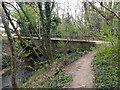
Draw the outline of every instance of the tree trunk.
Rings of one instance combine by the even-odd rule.
[[[49,61],[50,63],[53,59],[51,49],[51,43],[50,36],[51,22],[51,12],[50,7],[51,3],[49,2],[45,2],[46,16],[46,23],[47,21],[46,30],[46,34],[47,32],[46,37],[46,45],[48,56],[50,61]]]
[[[49,65],[50,63],[53,59],[53,56],[51,50],[51,44],[50,35],[51,21],[51,12],[54,6],[54,3],[51,7],[51,3],[49,2],[45,2],[45,11],[46,19],[44,17],[42,9],[42,3],[40,2],[38,2],[38,7],[40,12],[42,25],[43,27],[43,37],[42,35],[43,46],[47,57],[46,60],[47,58]],[[45,23],[46,20],[46,24]]]
[[[14,46],[12,37],[10,31],[9,25],[5,17],[5,15],[2,9],[2,16],[1,16],[3,24],[5,28],[5,32],[7,33],[7,37],[8,39],[11,52],[11,79],[12,87],[14,88],[18,88],[16,81],[16,63],[14,51]]]

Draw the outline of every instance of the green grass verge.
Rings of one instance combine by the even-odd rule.
[[[118,85],[118,77],[117,73],[118,69],[117,54],[117,50],[115,46],[108,46],[104,45],[98,49],[98,52],[95,57],[92,64],[93,64],[95,72],[95,76],[96,80],[95,79],[96,83],[96,87],[104,89],[109,89],[116,88],[120,87]]]

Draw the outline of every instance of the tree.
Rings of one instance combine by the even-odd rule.
[[[42,43],[40,37],[38,34],[37,29],[34,24],[34,20],[37,20],[33,18],[32,20],[30,17],[31,16],[27,14],[30,14],[28,13],[26,12],[28,11],[25,11],[23,6],[25,6],[23,5],[27,3],[22,4],[24,3],[19,2],[19,3],[17,2],[18,7],[19,5],[19,9],[18,9],[11,4],[13,3],[7,3],[7,2],[4,4],[8,4],[13,7],[17,14],[17,17],[19,17],[19,21],[18,24],[20,24],[20,28],[26,30],[27,33],[30,38],[32,45],[34,45],[34,48],[33,46],[29,46],[31,51],[33,51],[36,56],[37,56],[38,60],[42,61],[41,60],[39,54],[40,52],[48,61],[49,64],[51,60],[52,62],[52,55],[50,42],[50,38],[51,22],[51,13],[53,9],[54,5],[54,2],[52,2],[52,6],[51,7],[51,2],[45,2],[45,11],[44,9],[45,14],[43,12],[42,7],[42,3],[40,2],[38,2],[38,6],[37,7],[39,8],[37,8],[40,12],[38,17],[37,15],[38,19],[37,21],[38,21],[40,17],[41,21],[42,27],[43,28]],[[8,12],[7,12],[6,13],[8,18],[10,22],[13,27],[14,31],[18,37],[18,38],[20,41],[22,46],[25,45],[23,46],[27,46],[27,42],[26,41],[22,39],[21,35],[19,34],[17,29],[12,21],[13,21],[11,17],[12,17],[11,14],[12,13],[7,13],[10,12],[9,10],[6,6],[5,10],[7,8]],[[37,45],[34,40],[32,35],[31,30],[35,32],[33,33],[36,34],[37,38],[38,36],[39,41],[42,45],[42,49],[40,46],[41,45]],[[35,5],[34,4],[34,3],[30,3],[31,4]],[[29,4],[28,2],[27,5],[29,5]],[[26,22],[23,21],[25,20]],[[30,13],[31,14],[33,13]],[[44,17],[45,16],[45,19]]]
[[[38,10],[35,12],[33,8],[33,7],[29,6],[32,4],[34,6],[35,6],[35,5],[31,3],[31,4],[29,4],[21,3],[22,7],[25,12],[26,14],[27,12],[27,15],[30,20],[32,24],[35,29],[34,31],[31,26],[31,25],[28,21],[28,19],[27,19],[22,11],[23,10],[19,10],[20,13],[23,20],[30,31],[30,33],[34,36],[37,31],[38,34],[39,21],[38,23],[39,19],[39,16],[36,14],[32,14],[38,12]],[[17,24],[19,25],[20,29],[20,34],[23,36],[28,36],[26,29],[25,31],[25,26],[24,28],[21,22],[21,20],[19,16],[19,15],[15,9],[14,12],[10,13],[14,15],[13,16],[16,20],[17,18]]]
[[[41,20],[43,28],[43,38],[42,36],[43,43],[44,47],[45,45],[46,51],[45,49],[46,53],[47,57],[48,55],[48,59],[51,60],[47,62],[53,61],[52,60],[53,58],[51,50],[51,43],[49,42],[51,42],[50,38],[50,34],[51,22],[51,13],[54,7],[54,2],[52,3],[52,7],[50,2],[45,2],[45,10],[46,14],[45,12],[46,18],[47,19],[44,18],[42,8],[42,3],[40,2],[37,3],[38,5],[41,17]],[[46,20],[46,24],[45,22]]]
[[[3,24],[5,28],[5,32],[7,33],[7,37],[8,39],[11,52],[11,79],[12,87],[16,89],[18,88],[16,81],[16,60],[14,50],[14,46],[13,39],[11,35],[10,29],[6,18],[4,12],[4,11],[7,12],[5,10],[3,11],[2,9],[2,16],[1,16]],[[2,7],[4,7],[4,3],[2,3]]]

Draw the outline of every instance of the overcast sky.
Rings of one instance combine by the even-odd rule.
[[[76,11],[76,15],[81,15],[81,11],[82,13],[81,9],[82,3],[81,5],[81,0],[54,0],[58,3],[59,11],[59,15],[64,14],[62,13],[66,14],[68,10],[69,12],[69,14],[73,16],[75,19],[75,13]],[[69,5],[69,10],[68,8]],[[65,10],[65,11],[64,12],[64,10]]]

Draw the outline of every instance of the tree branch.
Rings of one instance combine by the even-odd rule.
[[[91,6],[91,7],[97,11],[106,21],[107,25],[109,25],[108,21],[109,19],[105,16],[104,12],[100,10],[90,2],[88,2]]]
[[[39,12],[40,10],[41,19],[43,27],[43,31],[44,35],[46,35],[45,24],[43,13],[42,8],[42,2],[38,2],[37,5],[38,3]]]
[[[108,10],[109,11],[115,15],[113,16],[116,16],[120,21],[120,18],[118,14],[111,9],[110,9],[104,5],[103,6],[103,2],[99,2],[101,6]]]
[[[43,56],[45,56],[43,52],[40,48],[38,48],[32,36],[30,33],[29,29],[28,28],[22,20],[24,19],[21,17],[21,16],[19,11],[18,10],[19,15],[23,25],[24,25],[27,31],[30,36],[30,38],[32,42],[33,45],[34,43],[35,47],[37,47],[37,48]],[[37,52],[33,49],[34,53],[35,53],[39,60],[41,60],[41,59]]]
[[[9,42],[11,53],[11,69],[12,67],[11,74],[11,81],[13,90],[15,90],[15,87],[17,90],[18,87],[16,81],[16,60],[15,56],[14,49],[13,39],[10,32],[9,26],[6,20],[5,15],[3,9],[2,12],[2,16],[1,16],[3,24],[5,28],[6,34],[7,32],[7,37]],[[3,2],[2,3],[2,7],[5,8],[5,6]]]
[[[24,14],[26,18],[27,18],[29,22],[32,27],[33,30],[35,30],[37,36],[40,41],[40,38],[33,25],[29,18],[23,9],[20,3],[17,2],[17,3]]]
[[[14,30],[10,28],[9,28],[13,33],[14,31]],[[4,26],[0,26],[2,28],[6,28]]]
[[[55,6],[55,2],[53,0],[50,12],[50,16],[51,14],[51,13],[53,10]]]
[[[3,7],[5,14],[6,12],[6,15],[8,18],[11,24],[17,35],[19,39],[22,43],[25,43],[23,39],[22,39],[14,25],[14,23],[13,23],[11,18],[10,17],[10,16],[7,11],[5,5],[3,3]],[[13,4],[8,3],[11,5]],[[15,9],[17,10],[16,7]]]
[[[88,2],[91,6],[92,8],[96,10],[100,15],[101,13],[101,16],[105,18],[107,21],[107,17],[103,14],[104,13],[100,10],[90,2]]]
[[[7,15],[10,21],[10,22],[15,30],[17,32],[17,31],[12,21],[5,8],[4,8]],[[16,33],[18,36],[19,39],[20,37],[20,41],[24,44],[26,45],[26,43],[21,37],[18,33]],[[38,58],[40,61],[41,59],[36,51],[31,47],[34,52]],[[22,22],[29,34],[30,34],[30,33],[27,27],[24,22]],[[19,10],[16,9],[16,10],[18,13],[21,19],[22,20],[23,20],[20,14]],[[29,36],[31,36],[31,40],[36,47],[36,44],[35,44],[33,39],[31,35]],[[44,55],[40,49],[39,47],[38,50],[42,53],[43,57]],[[4,7],[5,7],[5,6],[4,5]]]

